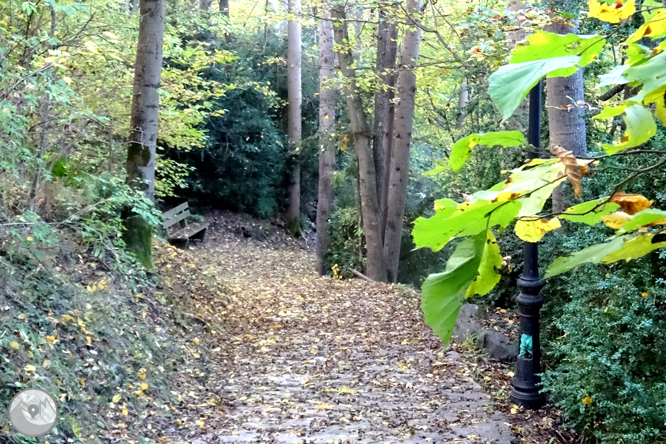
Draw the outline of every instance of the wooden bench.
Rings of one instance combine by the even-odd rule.
[[[195,240],[202,243],[204,242],[206,232],[209,225],[208,223],[188,223],[187,219],[191,216],[189,209],[188,202],[184,202],[176,207],[163,213],[163,226],[166,232],[167,241],[171,244],[180,248],[187,248],[191,240]],[[174,230],[171,228],[178,223],[178,229]]]

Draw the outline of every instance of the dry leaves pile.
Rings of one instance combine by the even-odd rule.
[[[196,289],[202,279],[206,281],[206,295],[192,295],[193,313],[189,323],[197,335],[175,391],[180,401],[170,414],[171,420],[167,425],[162,418],[153,425],[157,442],[220,443],[224,442],[321,443],[406,442],[510,443],[511,433],[506,416],[494,410],[488,395],[471,377],[471,373],[456,351],[442,352],[440,343],[423,323],[417,292],[358,280],[343,281],[315,276],[312,253],[300,242],[290,240],[263,228],[261,236],[247,236],[233,216],[214,220],[206,244],[184,253],[166,249],[159,265],[171,284]],[[144,430],[151,422],[151,415],[143,421]],[[204,276],[191,276],[188,270]]]

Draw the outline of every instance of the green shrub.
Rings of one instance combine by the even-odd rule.
[[[664,442],[662,437],[666,432],[666,341],[666,290],[663,279],[654,279],[658,275],[663,275],[664,267],[656,252],[648,257],[629,264],[621,264],[615,267],[585,266],[577,270],[566,279],[566,284],[551,288],[548,293],[561,292],[560,297],[549,303],[562,305],[551,307],[553,323],[556,328],[547,346],[547,359],[556,366],[546,371],[543,379],[544,389],[558,407],[562,408],[570,425],[597,437],[601,443],[640,444],[650,442]]]

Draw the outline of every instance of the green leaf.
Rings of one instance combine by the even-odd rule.
[[[666,52],[663,52],[651,58],[645,63],[630,67],[625,71],[624,76],[629,82],[635,81],[640,82],[643,86],[640,92],[628,100],[635,102],[642,103],[648,94],[658,89],[666,84],[666,78],[663,74],[666,63]]]
[[[604,258],[615,251],[623,247],[625,240],[621,237],[617,237],[610,242],[594,245],[579,251],[569,256],[563,257],[559,257],[552,262],[546,271],[545,278],[549,278],[566,272],[584,263],[598,263]]]
[[[580,56],[579,66],[585,66],[595,60],[603,49],[605,43],[605,39],[595,35],[583,35],[569,34],[563,35],[543,31],[539,31],[527,37],[528,45],[518,43],[511,54],[510,64],[529,62],[566,56]],[[561,76],[566,77],[576,72],[577,68],[571,67],[564,70],[561,74],[553,75],[555,77]]]
[[[593,119],[597,119],[602,120],[609,119],[618,115],[623,114],[628,105],[623,104],[616,106],[607,106],[598,114],[593,117]]]
[[[463,240],[457,247],[448,261],[444,272],[428,276],[422,287],[422,300],[421,305],[426,324],[430,326],[435,334],[447,345],[449,341],[465,294],[474,280],[481,262],[486,242],[486,233],[485,231],[473,237]]]
[[[449,163],[450,167],[456,172],[460,171],[464,164],[471,154],[473,148],[478,145],[485,145],[489,146],[500,145],[503,147],[511,147],[520,146],[526,143],[524,136],[518,131],[504,131],[481,134],[473,134],[461,139],[454,144],[452,148]]]
[[[489,77],[489,84],[488,93],[492,96],[495,103],[503,114],[503,120],[508,119],[520,104],[527,94],[538,82],[542,78],[549,73],[566,68],[575,67],[580,60],[580,56],[569,55],[555,58],[506,65],[501,67]]]
[[[627,79],[623,75],[626,70],[629,66],[623,65],[613,67],[610,73],[601,75],[599,75],[600,82],[597,88],[611,85],[628,83]]]
[[[567,209],[559,218],[564,219],[577,223],[581,223],[593,226],[601,221],[601,217],[610,214],[621,207],[616,203],[609,202],[598,208],[596,207],[609,199],[605,198],[601,198],[596,200],[585,202]]]
[[[452,238],[475,235],[498,224],[503,228],[513,221],[520,209],[521,204],[516,201],[502,201],[492,202],[484,200],[478,200],[472,203],[464,203],[458,204],[450,199],[435,201],[436,214],[428,219],[418,218],[415,222],[412,234],[417,248],[429,247],[434,251],[440,251]]]
[[[666,218],[666,211],[655,209],[647,209],[637,213],[628,221],[622,226],[622,230],[628,231],[659,221]]]
[[[475,280],[469,287],[464,297],[470,297],[476,295],[486,295],[492,290],[499,281],[502,276],[495,270],[500,268],[503,260],[496,239],[491,230],[488,230],[484,248],[477,276]]]
[[[621,139],[621,143],[616,145],[604,144],[602,146],[607,154],[611,155],[629,148],[636,147],[646,142],[656,134],[657,128],[652,113],[640,105],[634,105],[626,108],[624,120],[626,124],[625,134]]]
[[[472,200],[477,199],[495,200],[504,195],[509,195],[515,199],[514,195],[518,195],[517,200],[523,204],[517,216],[531,216],[539,213],[555,188],[566,179],[565,173],[565,166],[557,159],[546,160],[538,159],[526,165],[514,170],[507,180],[496,185],[489,190],[479,191],[472,196]]]
[[[660,242],[664,237],[663,233],[659,235],[650,234],[646,235],[640,235],[632,239],[625,242],[621,249],[612,252],[603,258],[602,263],[611,263],[623,260],[627,261],[641,257],[652,251],[666,246],[666,238],[664,241]],[[655,236],[660,236],[660,238],[655,238]]]

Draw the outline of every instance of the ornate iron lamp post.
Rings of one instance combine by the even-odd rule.
[[[540,379],[538,375],[541,371],[540,366],[539,313],[544,301],[540,293],[546,282],[539,276],[538,263],[538,243],[524,242],[524,269],[517,283],[520,293],[517,298],[520,314],[520,353],[517,359],[515,375],[512,381],[513,388],[509,398],[516,404],[529,409],[537,409],[545,404],[545,395],[539,393],[539,387]],[[536,149],[528,154],[528,159],[533,159],[539,156],[538,150],[540,146],[540,124],[542,100],[542,80],[530,92],[529,115],[528,142]]]

